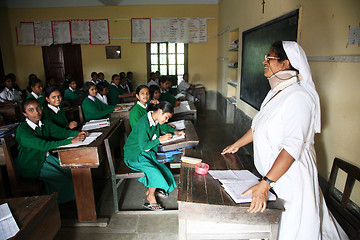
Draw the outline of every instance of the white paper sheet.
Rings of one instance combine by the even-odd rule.
[[[90,20],[90,38],[91,44],[109,44],[110,42],[109,33],[109,29],[108,20],[106,19],[104,20]]]
[[[71,20],[71,38],[72,44],[90,44],[90,25],[89,20]]]
[[[149,18],[132,18],[131,21],[131,42],[134,43],[142,43],[144,42],[149,43],[151,39],[151,19]]]
[[[180,120],[178,121],[167,123],[170,125],[174,125],[176,129],[177,130],[181,130],[185,129],[185,122],[184,120]]]
[[[52,21],[52,27],[54,42],[54,44],[62,44],[69,43],[71,42],[70,33],[70,22],[68,21]]]
[[[50,46],[52,43],[53,45],[53,39],[52,32],[51,21],[45,21],[41,22],[37,21],[38,22],[34,22],[36,44],[36,46]]]
[[[35,45],[35,37],[34,22],[21,22],[17,28],[17,37],[18,45]]]
[[[58,147],[61,148],[76,147],[81,146],[88,145],[94,141],[95,139],[101,135],[102,135],[102,132],[94,132],[90,133],[88,137],[87,136],[83,142],[73,143],[66,145]]]
[[[13,216],[7,203],[5,203],[0,205],[0,239],[8,239],[16,235],[19,230],[19,228]]]
[[[163,144],[173,142],[181,139],[185,139],[185,136],[183,135],[177,136],[179,135],[174,134],[171,139],[164,141],[160,144]]]

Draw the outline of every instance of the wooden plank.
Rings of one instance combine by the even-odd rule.
[[[96,216],[96,211],[94,195],[92,179],[91,174],[91,168],[72,168],[71,171],[73,180],[76,203],[79,221],[96,221],[97,217]]]
[[[0,203],[8,203],[10,209],[20,229],[20,231],[11,239],[28,239],[33,240],[42,239],[49,240],[54,238],[61,226],[61,223],[59,211],[57,203],[57,194],[55,193],[50,196],[46,195],[42,196],[24,197],[19,198],[3,199],[0,200]]]

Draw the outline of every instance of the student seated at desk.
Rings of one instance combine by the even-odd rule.
[[[118,104],[124,102],[124,98],[128,97],[132,97],[136,95],[133,93],[126,93],[124,89],[126,86],[126,80],[124,77],[122,80],[122,85],[121,83],[119,75],[115,74],[112,77],[112,82],[109,88],[108,100],[109,104],[114,104],[112,105]],[[125,86],[125,87],[123,86],[124,84]]]
[[[82,110],[84,114],[85,121],[95,120],[100,119],[107,117],[109,113],[122,109],[122,106],[110,105],[106,105],[96,98],[97,90],[97,89],[94,83],[90,82],[86,82],[85,85],[84,89],[85,91],[88,95],[84,100],[82,104]]]
[[[104,82],[100,82],[96,85],[97,89],[97,93],[96,98],[105,104],[108,105],[108,101],[107,96],[109,92],[108,88],[108,84]]]
[[[15,89],[14,86],[14,82],[10,75],[6,75],[4,79],[4,85],[5,87],[3,91],[1,91],[0,96],[0,102],[4,103],[11,102],[15,102],[20,101],[22,100],[21,93],[21,92]]]
[[[136,92],[136,98],[138,99],[137,103],[132,109],[129,114],[129,117],[131,128],[134,128],[137,122],[141,117],[147,113],[147,104],[148,100],[151,103],[156,104],[160,103],[156,100],[149,100],[149,88],[145,85],[141,85],[137,87]]]
[[[45,99],[42,95],[43,86],[41,80],[37,78],[31,77],[30,79],[30,76],[28,90],[31,93],[27,96],[27,100],[29,98],[37,99],[41,106],[42,107],[43,107],[45,100]]]
[[[104,74],[101,72],[99,72],[98,75],[98,83],[103,82],[101,83],[105,83],[108,87],[109,84],[107,80],[105,80]]]
[[[43,109],[43,118],[49,120],[58,126],[63,128],[72,129],[76,128],[79,124],[75,121],[71,121],[70,124],[68,120],[66,117],[65,111],[61,108],[62,98],[60,90],[56,87],[54,86],[50,86],[45,89],[45,96],[47,103],[47,104]]]
[[[77,89],[77,84],[76,80],[72,79],[70,79],[69,87],[66,90],[64,94],[64,100],[67,101],[68,101],[74,104],[81,104],[82,99],[84,99],[84,95],[85,95],[83,91]]]
[[[45,182],[47,195],[58,191],[58,202],[63,203],[69,201],[74,200],[74,191],[70,169],[64,169],[60,166],[58,158],[51,155],[49,151],[63,145],[80,142],[84,140],[88,134],[87,132],[80,132],[62,128],[53,123],[47,119],[41,120],[42,114],[42,110],[38,101],[33,98],[28,98],[22,102],[22,110],[26,120],[17,127],[16,138],[18,145],[19,154],[16,163],[16,168],[20,175],[27,178],[38,179]],[[70,139],[67,137],[75,137]]]
[[[149,88],[149,92],[150,96],[149,101],[148,99],[147,104],[149,104],[153,101],[154,104],[158,104],[159,102],[160,95],[161,95],[160,91],[160,87],[156,85],[151,85]]]
[[[127,72],[126,76],[126,80],[131,92],[132,92],[134,88],[133,87],[132,79],[133,77],[133,73],[129,71],[130,72]]]
[[[92,72],[91,75],[91,80],[90,81],[94,83],[96,85],[98,82],[98,74],[96,72]]]
[[[64,75],[64,79],[65,77],[62,87],[62,93],[64,93],[69,87],[69,85],[71,81],[72,77],[70,73],[68,72],[67,71]]]
[[[155,85],[159,86],[159,82],[157,79],[157,81],[155,80],[156,76],[154,72],[153,71],[150,75],[150,79],[148,80],[148,84],[147,84],[149,88],[151,85]]]
[[[172,116],[174,111],[172,105],[167,102],[162,102],[159,104],[154,106],[153,111],[150,111],[140,119],[132,130],[128,138],[124,147],[124,161],[132,170],[144,172],[145,176],[137,180],[141,181],[148,189],[146,193],[148,203],[144,203],[144,207],[150,210],[158,211],[164,209],[159,203],[158,205],[155,195],[156,189],[163,189],[163,193],[158,192],[159,197],[167,197],[168,193],[176,188],[176,184],[173,176],[168,168],[163,164],[158,163],[156,156],[157,147],[162,142],[171,138],[172,134],[185,135],[184,131],[178,131],[165,124]],[[168,133],[162,136],[162,132]]]
[[[173,107],[179,106],[180,104],[180,102],[176,100],[174,96],[170,93],[169,94],[168,90],[171,85],[170,80],[165,76],[161,76],[160,79],[160,90],[161,94],[159,99],[160,103],[162,101],[166,101],[171,103]]]

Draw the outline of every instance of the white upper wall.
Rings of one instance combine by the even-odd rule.
[[[97,6],[109,6],[132,5],[165,5],[200,4],[218,4],[220,0],[0,0],[0,6],[4,7],[13,8],[37,8],[60,7],[74,7]]]

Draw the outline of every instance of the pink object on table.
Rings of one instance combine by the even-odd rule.
[[[199,174],[203,175],[207,174],[209,169],[209,165],[205,163],[197,163],[195,166],[195,172]]]

